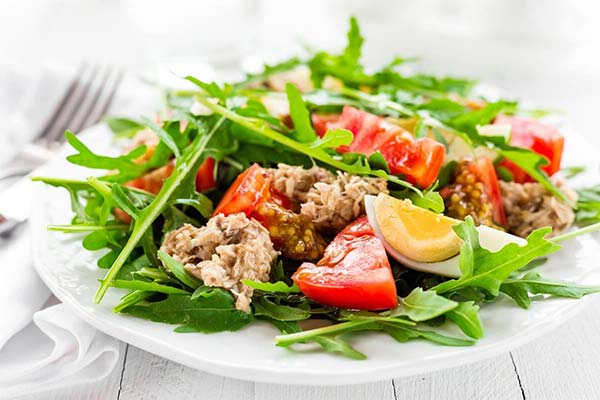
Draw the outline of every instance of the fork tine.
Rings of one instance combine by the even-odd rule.
[[[99,76],[99,82],[91,81],[87,87],[91,89],[81,103],[74,117],[67,128],[77,134],[84,128],[90,125],[87,122],[94,111],[98,102],[104,91],[111,74],[111,68],[107,66],[96,75]]]
[[[35,139],[37,141],[42,140],[46,140],[46,137],[54,130],[50,129],[55,125],[65,106],[71,97],[74,93],[85,71],[86,67],[86,63],[84,62],[79,65],[75,76],[69,85],[65,93],[51,114],[46,121],[44,125],[37,135]]]
[[[68,99],[54,125],[46,136],[46,138],[49,143],[58,142],[63,135],[64,132],[69,126],[76,114],[87,94],[96,74],[98,67],[93,65],[91,68],[86,70],[79,81],[72,96]]]
[[[113,101],[122,79],[125,71],[121,68],[117,68],[116,72],[114,74],[111,78],[110,83],[106,85],[107,87],[107,93],[99,99],[96,109],[91,112],[88,118],[85,122],[84,128],[85,127],[92,125],[98,122],[106,113],[111,105]]]

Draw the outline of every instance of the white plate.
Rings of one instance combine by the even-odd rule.
[[[81,248],[80,237],[46,230],[47,224],[64,224],[70,222],[71,214],[68,197],[64,190],[38,184],[32,218],[34,259],[39,275],[59,299],[70,306],[82,318],[103,332],[150,352],[197,369],[234,378],[275,383],[316,385],[360,383],[434,371],[487,358],[507,351],[553,329],[583,307],[589,300],[547,299],[533,303],[529,311],[522,310],[508,300],[482,306],[481,316],[485,329],[485,338],[473,347],[445,347],[422,341],[417,341],[401,344],[382,334],[374,333],[364,334],[353,338],[352,343],[369,357],[365,361],[357,361],[321,352],[309,345],[300,351],[292,351],[274,346],[273,337],[278,333],[272,326],[262,323],[254,323],[238,332],[228,332],[208,335],[197,333],[173,333],[174,326],[112,313],[111,309],[126,291],[111,288],[100,305],[93,304],[93,296],[98,286],[98,280],[107,271],[98,269],[95,264],[102,252],[92,253]],[[570,242],[543,267],[543,273],[550,277],[584,283],[600,283],[600,262],[598,241],[589,235]],[[85,178],[91,171],[73,166],[61,159],[44,169],[44,176]],[[85,142],[98,151],[115,150],[111,142],[111,135],[105,127],[99,126],[93,128],[83,136]],[[580,157],[582,153],[572,145],[578,141],[569,139],[568,151]]]

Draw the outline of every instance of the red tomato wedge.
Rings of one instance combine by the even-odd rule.
[[[322,304],[342,308],[365,310],[380,310],[389,309],[397,306],[397,293],[395,283],[384,247],[380,240],[375,235],[366,217],[362,216],[342,230],[326,248],[323,258],[316,264],[306,262],[301,265],[291,278],[306,296]]]
[[[195,178],[195,184],[197,192],[203,192],[212,189],[216,187],[216,183],[214,173],[215,160],[209,157],[203,162],[198,171]]]
[[[342,113],[335,121],[331,115],[320,116],[315,114],[312,118],[314,128],[320,136],[324,135],[326,131],[341,128],[351,131],[355,137],[349,146],[340,146],[337,150],[343,153],[348,152],[355,152],[370,155],[376,151],[380,151],[388,163],[392,173],[404,175],[407,181],[423,188],[430,186],[436,179],[445,157],[445,146],[429,138],[415,139],[411,133],[396,125],[389,123],[382,118],[364,111],[349,106],[345,106]]]
[[[213,213],[215,215],[222,213],[226,215],[243,212],[248,218],[259,203],[270,196],[271,176],[259,165],[255,163],[249,168],[239,175],[227,191]]]
[[[493,124],[511,125],[511,133],[510,144],[517,147],[527,148],[543,156],[549,161],[549,165],[544,166],[542,169],[550,176],[560,170],[562,156],[564,144],[564,138],[558,130],[552,127],[533,119],[503,115],[498,115]],[[515,181],[521,183],[534,181],[526,172],[510,161],[505,160],[500,164],[509,170],[513,175]]]
[[[323,253],[326,243],[316,230],[312,221],[309,217],[291,211],[291,200],[271,186],[272,176],[256,163],[239,175],[228,190],[215,210],[213,216],[222,213],[226,215],[243,212],[247,217],[254,218],[266,228],[276,249],[285,257],[298,260],[315,260],[320,258]]]
[[[483,183],[486,193],[493,206],[493,221],[502,226],[506,226],[507,222],[499,185],[497,175],[492,161],[490,158],[481,156],[468,165],[473,173],[477,176],[478,180]]]

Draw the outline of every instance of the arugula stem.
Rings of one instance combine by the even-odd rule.
[[[103,225],[86,225],[82,224],[80,225],[48,225],[46,229],[53,231],[58,231],[68,233],[86,232],[93,231],[100,231],[121,230],[125,230],[129,228],[129,225],[119,224],[101,226]]]
[[[568,232],[564,234],[553,237],[548,240],[559,243],[584,234],[600,231],[600,222],[597,223],[593,224],[574,231]]]
[[[284,347],[295,343],[310,340],[315,337],[340,333],[346,331],[350,331],[368,324],[386,322],[395,326],[399,325],[409,327],[415,324],[413,321],[409,321],[393,317],[383,317],[379,318],[373,317],[355,317],[357,318],[348,321],[320,328],[284,335],[276,336],[275,341],[276,345]]]
[[[95,177],[91,176],[93,177],[89,177],[87,181],[90,186],[98,191],[103,197],[107,198],[111,196],[112,194],[111,189],[106,183],[102,182]]]
[[[136,280],[114,280],[111,285],[116,288],[131,289],[143,291],[149,291],[162,293],[169,294],[176,294],[187,295],[191,294],[190,292],[185,290],[174,287],[153,282],[147,282]]]
[[[127,308],[138,303],[155,294],[155,292],[144,291],[138,290],[134,290],[123,297],[121,302],[114,307],[113,308],[113,312],[118,313]]]
[[[335,159],[321,149],[317,148],[312,148],[268,127],[266,124],[257,124],[255,119],[242,116],[229,109],[213,103],[204,94],[200,94],[195,97],[198,101],[213,111],[232,121],[237,123],[265,137],[292,149],[299,153],[307,155],[339,170],[351,172],[349,165],[339,160]],[[422,194],[422,192],[411,184],[400,179],[387,179],[393,182]],[[373,173],[368,175],[379,176]]]
[[[416,114],[414,112],[400,104],[396,102],[376,96],[371,95],[358,90],[353,89],[343,86],[340,91],[341,94],[355,99],[365,101],[386,109],[397,112],[403,115],[408,116],[413,116]]]
[[[205,135],[198,135],[194,140],[190,146],[190,153],[188,157],[183,158],[185,162],[181,162],[176,168],[171,177],[166,180],[161,190],[152,202],[145,208],[142,211],[139,218],[135,221],[133,230],[131,235],[106,275],[95,295],[94,301],[99,304],[107,291],[115,279],[119,271],[125,263],[132,252],[137,246],[144,236],[147,230],[151,228],[152,224],[168,205],[173,195],[177,190],[181,184],[187,180],[189,174],[193,173],[192,169],[204,155],[204,151],[210,139],[225,119],[221,118],[213,127],[209,133]]]
[[[373,320],[363,320],[349,321],[320,328],[284,335],[279,335],[275,337],[275,344],[283,347],[288,346],[294,343],[310,340],[315,337],[340,333],[346,331],[348,331],[361,326],[373,323]]]

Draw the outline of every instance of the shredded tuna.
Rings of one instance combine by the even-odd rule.
[[[386,180],[379,178],[368,178],[352,175],[339,171],[337,176],[332,182],[315,182],[306,195],[306,202],[301,205],[301,214],[309,216],[317,228],[323,231],[334,232],[338,231],[364,213],[364,195],[369,194],[388,193]]]
[[[186,224],[180,228],[167,234],[161,249],[183,264],[186,270],[209,286],[222,287],[231,291],[235,296],[237,309],[249,312],[253,289],[240,282],[245,279],[264,282],[268,281],[271,265],[277,256],[267,230],[255,220],[247,218],[243,213],[226,216],[220,214],[210,219],[206,226],[199,228]]]
[[[310,169],[305,169],[299,166],[292,166],[284,164],[278,164],[277,168],[267,170],[273,177],[273,185],[276,190],[285,195],[298,207],[302,203],[306,202],[308,193],[315,183],[320,182],[331,183],[335,180],[335,176],[331,173],[323,168],[315,166]]]
[[[553,228],[552,235],[556,235],[571,226],[574,220],[575,215],[571,207],[554,196],[539,183],[526,183],[522,184],[511,182],[506,182],[500,181],[500,187],[508,224],[508,231],[524,238],[534,230],[542,227],[549,226]],[[563,188],[563,192],[570,193],[567,188]]]

